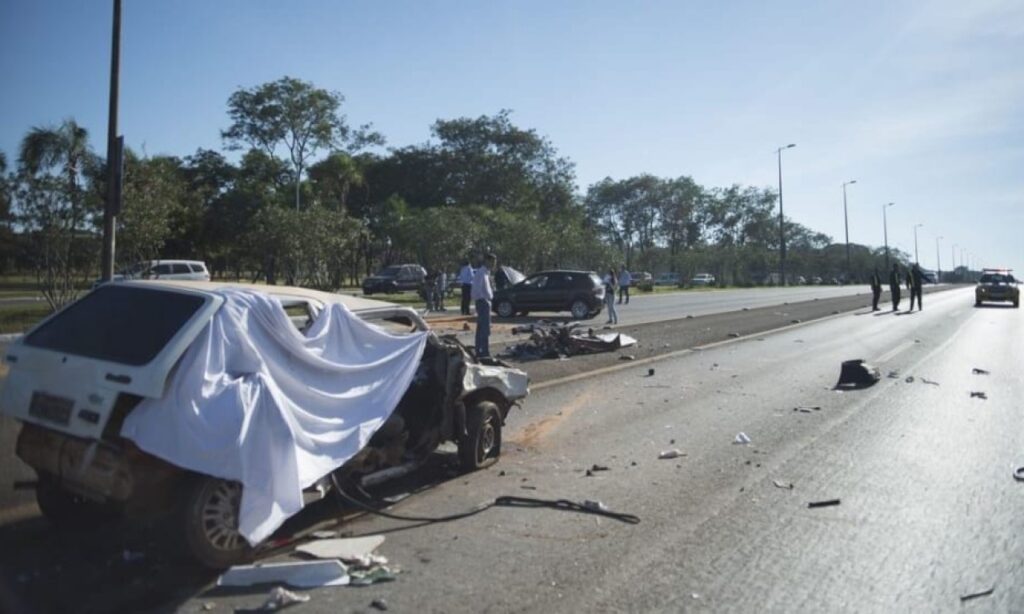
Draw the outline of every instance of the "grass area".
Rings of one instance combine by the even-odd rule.
[[[44,302],[30,305],[0,305],[0,334],[21,333],[34,325],[51,313],[49,305]]]

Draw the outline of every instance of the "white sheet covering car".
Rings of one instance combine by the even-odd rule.
[[[368,478],[421,459],[443,441],[457,441],[461,461],[471,469],[493,461],[500,452],[500,428],[511,405],[529,392],[526,374],[495,361],[478,363],[454,340],[433,335],[413,310],[377,301],[285,287],[235,286],[205,282],[138,281],[103,285],[33,329],[6,350],[10,372],[0,394],[0,411],[24,422],[16,451],[39,475],[37,498],[45,515],[57,523],[91,518],[98,508],[125,507],[161,498],[183,501],[181,519],[190,550],[202,563],[219,568],[251,557],[253,548],[306,503],[311,491],[322,494],[329,474]]]

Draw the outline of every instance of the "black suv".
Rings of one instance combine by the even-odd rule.
[[[414,264],[397,265],[387,266],[375,275],[365,278],[362,285],[364,295],[370,295],[376,293],[392,293],[410,290],[420,290],[426,276],[426,272],[422,266]]]
[[[576,320],[595,316],[602,311],[605,289],[601,279],[596,273],[583,271],[544,271],[533,275],[516,284],[495,292],[492,305],[495,312],[499,317],[512,317],[518,313],[524,315],[531,311],[569,311]]]

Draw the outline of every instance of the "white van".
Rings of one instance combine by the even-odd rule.
[[[204,262],[192,260],[152,260],[139,262],[113,276],[112,281],[120,281],[134,279],[156,279],[177,280],[210,281],[210,275]]]

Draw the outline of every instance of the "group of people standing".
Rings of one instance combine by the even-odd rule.
[[[925,278],[920,266],[916,263],[903,274],[898,263],[894,263],[889,276],[889,285],[893,312],[898,311],[901,299],[901,291],[904,281],[910,296],[910,312],[914,310],[915,299],[919,311],[923,309],[922,297],[923,291],[923,285]],[[873,297],[872,306],[873,311],[880,311],[878,305],[882,291],[882,278],[877,267],[871,275],[870,282]]]
[[[603,283],[605,288],[605,302],[608,312],[608,319],[605,324],[618,324],[618,318],[616,304],[628,304],[630,299],[630,294],[629,292],[632,280],[631,274],[623,264],[617,274],[613,267],[608,270],[603,279]],[[618,294],[618,299],[616,303],[616,294]]]

